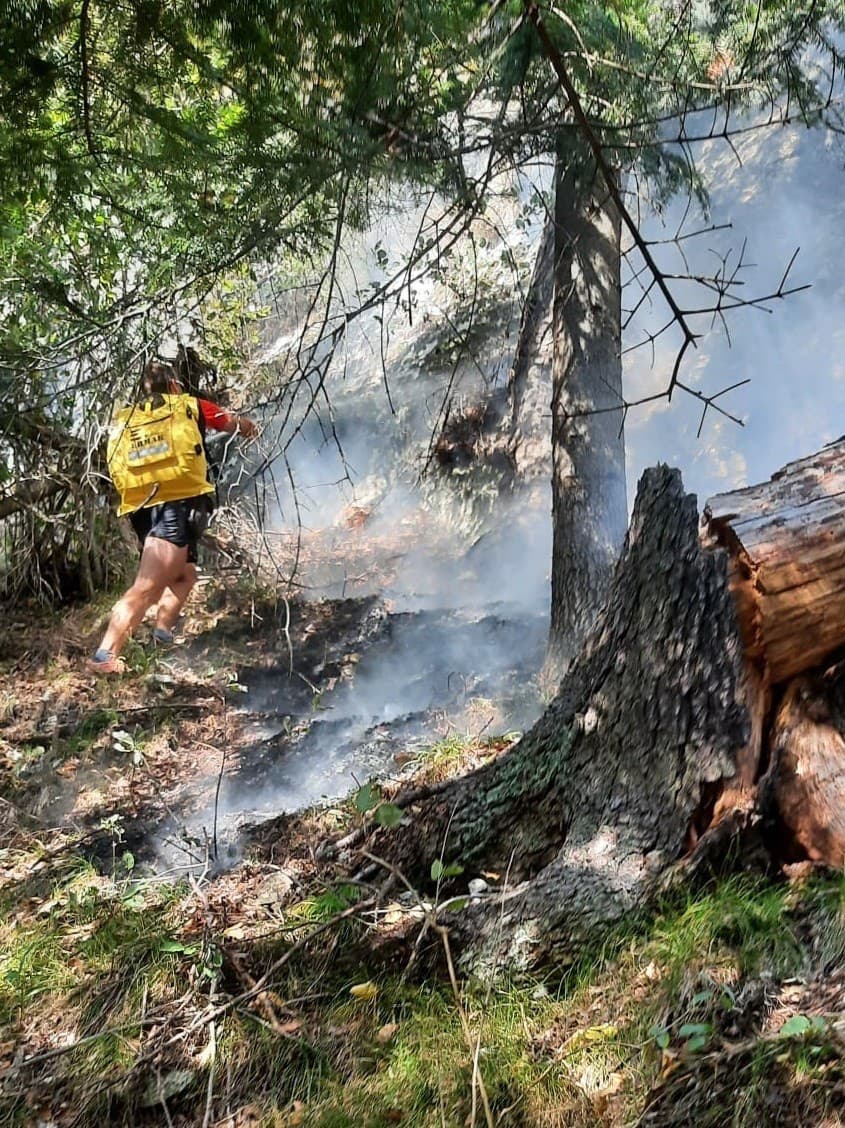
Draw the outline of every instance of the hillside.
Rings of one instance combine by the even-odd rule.
[[[388,957],[367,938],[390,930],[391,914],[418,913],[418,953],[442,944],[430,926],[436,906],[462,892],[459,874],[445,892],[416,894],[398,881],[386,895],[381,877],[354,875],[344,851],[320,862],[321,845],[391,821],[397,784],[421,794],[499,755],[516,739],[507,722],[519,709],[532,718],[526,656],[503,639],[516,667],[448,687],[451,700],[428,704],[358,729],[353,759],[333,758],[319,732],[342,690],[408,622],[372,598],[288,603],[233,574],[205,584],[190,605],[182,645],[166,655],[136,644],[130,674],[118,683],[95,681],[80,668],[104,607],[19,617],[5,625],[2,642],[2,951],[0,963],[4,1119],[11,1124],[242,1125],[515,1125],[840,1124],[845,1095],[841,1058],[845,996],[845,889],[839,876],[792,866],[774,875],[750,857],[745,871],[666,895],[652,912],[633,918],[601,944],[527,977],[479,983],[432,970],[429,958]],[[383,782],[280,822],[281,795],[296,782],[288,807],[331,790],[332,771],[368,771],[367,753]],[[469,621],[464,613],[450,628],[476,645],[490,629],[489,614]]]

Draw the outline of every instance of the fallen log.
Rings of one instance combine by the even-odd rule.
[[[770,481],[709,499],[704,509],[702,543],[722,547],[728,552],[728,583],[735,600],[745,659],[745,671],[752,736],[738,759],[738,776],[723,798],[720,811],[730,806],[741,792],[748,794],[765,768],[759,803],[776,829],[774,837],[785,858],[805,858],[839,867],[845,862],[845,716],[841,700],[841,679],[834,670],[825,678],[821,668],[845,643],[845,438],[790,464],[775,473]]]
[[[789,464],[773,475],[771,481],[710,498],[704,509],[704,542],[724,547],[729,555],[729,584],[736,600],[739,624],[747,657],[763,664],[769,685],[775,686],[814,667],[845,643],[845,438],[815,454]]]

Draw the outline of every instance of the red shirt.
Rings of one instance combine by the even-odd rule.
[[[235,417],[218,405],[198,397],[197,401],[206,427],[213,430],[224,431],[235,425]]]

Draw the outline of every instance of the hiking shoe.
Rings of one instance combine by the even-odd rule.
[[[172,631],[164,628],[155,627],[152,632],[152,641],[158,646],[168,647],[174,645],[174,635]]]
[[[100,675],[121,674],[125,672],[125,662],[123,658],[118,656],[113,655],[110,651],[101,649],[96,651],[92,658],[87,661],[87,668],[92,671]]]

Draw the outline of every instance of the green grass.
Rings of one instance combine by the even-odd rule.
[[[675,981],[694,959],[718,959],[720,954],[728,953],[742,975],[757,972],[764,965],[774,974],[793,974],[800,966],[802,957],[800,943],[788,920],[791,895],[789,887],[760,880],[728,878],[706,892],[686,901],[680,908],[669,908],[654,922],[652,942],[657,958],[673,971]]]
[[[480,1038],[480,1069],[498,1124],[595,1124],[604,1095],[621,1083],[622,1101],[637,1109],[662,1068],[662,1050],[653,1032],[656,1021],[665,1020],[669,1049],[692,1060],[709,1048],[707,1042],[698,1049],[685,1028],[692,1024],[717,1029],[721,1014],[733,1003],[732,991],[745,976],[759,974],[790,975],[806,966],[812,954],[803,946],[793,914],[795,896],[787,887],[732,879],[701,896],[668,907],[632,934],[619,936],[600,953],[591,953],[554,983],[502,983],[493,988],[468,988],[462,999],[474,1040]],[[303,1025],[302,1037],[312,1051],[292,1061],[288,1046],[281,1061],[260,1063],[248,1024],[240,1028],[231,1050],[250,1060],[256,1077],[276,1077],[268,1107],[280,1111],[300,1101],[307,1107],[306,1123],[318,1126],[380,1126],[399,1122],[424,1128],[463,1124],[472,1107],[472,1059],[454,999],[445,984],[414,986],[390,978],[381,980],[375,1000],[363,1005],[348,998],[348,982],[320,1007],[317,1029]],[[743,1099],[749,1124],[765,1104],[773,1069],[782,1070],[785,1053],[796,1076],[817,1058],[812,1046],[766,1045],[742,1064],[750,1089]],[[835,882],[813,888],[800,903],[816,913],[842,904],[842,888]],[[281,1052],[272,1039],[262,1044],[261,1055]],[[725,1107],[712,1111],[712,1124],[725,1117]],[[395,1024],[393,1035],[383,1042],[379,1032]]]
[[[297,1047],[268,1038],[241,1019],[236,1029],[229,1023],[227,1050],[250,1071],[249,1091],[269,1090],[278,1094],[272,1102],[279,1109],[298,1101],[308,1105],[308,1123],[320,1126],[381,1126],[400,1122],[417,1125],[461,1124],[472,1104],[472,1058],[452,995],[440,985],[417,987],[386,979],[373,1002],[359,1003],[341,992],[320,1012],[326,1033],[305,1029]],[[471,1026],[481,1033],[480,1068],[491,1104],[506,1117],[501,1123],[522,1123],[515,1112],[529,1094],[532,1108],[570,1098],[572,1086],[545,1063],[533,1060],[525,1026],[550,1008],[548,1002],[531,1001],[525,992],[510,988],[487,999],[482,995],[465,1001]]]
[[[274,1032],[262,1007],[242,1004],[215,1019],[216,1056],[208,1059],[209,1027],[189,1022],[206,1011],[211,984],[233,996],[243,985],[225,980],[224,937],[181,936],[186,889],[114,883],[78,860],[64,869],[43,914],[7,921],[0,929],[0,1021],[5,1029],[36,1040],[60,1029],[69,1040],[91,1039],[50,1063],[51,1084],[85,1125],[141,1123],[151,1068],[132,1068],[148,1047],[146,1020],[155,1013],[188,1030],[157,1065],[160,1075],[186,1078],[169,1111],[201,1120],[209,1067],[214,1069],[213,1090],[233,1108],[250,1105],[268,1125],[307,1124],[322,1128],[381,1128],[398,1122],[410,1128],[463,1126],[476,1101],[476,1124],[484,1124],[473,1056],[499,1126],[600,1126],[611,1102],[616,1115],[634,1119],[661,1072],[667,1052],[679,1062],[677,1101],[705,1100],[678,1123],[764,1125],[773,1085],[780,1086],[812,1118],[824,1106],[834,1069],[829,1025],[819,1025],[799,1036],[758,1040],[754,1032],[729,1067],[710,1065],[743,982],[764,973],[776,980],[799,974],[843,953],[843,880],[816,881],[802,890],[762,881],[730,879],[697,896],[674,901],[568,967],[539,980],[463,985],[459,1009],[446,979],[416,982],[378,961],[368,968],[350,960],[355,926],[323,935],[310,954],[296,957],[275,980],[271,1002],[283,1030]],[[356,888],[339,886],[300,901],[287,920],[294,933],[326,918],[357,896]],[[256,978],[285,950],[285,939],[237,945]],[[378,986],[373,998],[355,999],[349,988],[372,979]],[[0,1112],[26,1123],[21,1100],[0,1104]]]
[[[63,994],[76,984],[78,976],[69,968],[62,938],[46,924],[26,930],[0,956],[0,1027],[11,1028],[19,1016],[36,1005],[40,996]]]
[[[116,709],[110,708],[96,708],[83,717],[76,729],[66,742],[70,754],[76,756],[81,755],[89,749],[94,742],[107,728],[117,725],[120,715]]]
[[[89,863],[76,858],[76,864],[41,905],[38,914],[26,922],[7,922],[0,931],[0,1026],[14,1026],[38,1010],[42,1002],[83,1004],[79,1013],[86,1028],[95,1022],[131,1016],[132,1008],[123,1005],[132,983],[140,984],[139,990],[149,990],[154,978],[174,983],[172,975],[179,953],[167,953],[163,942],[173,934],[174,923],[168,918],[174,891],[166,889],[141,903],[128,883],[122,887],[97,874]],[[99,986],[107,987],[108,1006],[98,1010]]]

